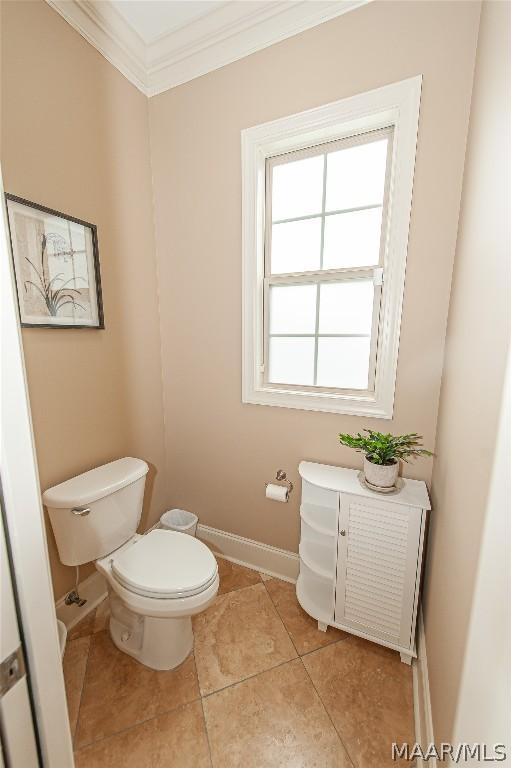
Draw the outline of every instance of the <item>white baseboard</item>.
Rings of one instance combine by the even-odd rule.
[[[77,586],[81,598],[86,599],[86,603],[81,607],[77,605],[73,604],[69,606],[65,604],[65,596],[60,599],[56,604],[56,614],[58,619],[62,621],[68,630],[73,627],[90,612],[100,604],[107,595],[107,589],[105,581],[99,572],[95,572]]]
[[[299,570],[299,558],[297,554],[213,528],[199,524],[197,528],[197,536],[206,543],[220,556],[230,561],[292,583],[296,582]]]
[[[422,611],[420,609],[418,617],[417,646],[417,658],[413,663],[413,695],[414,703],[415,735],[416,741],[426,750],[428,745],[434,743],[434,737],[430,694],[425,635]],[[426,765],[430,768],[436,768],[437,762],[436,757],[431,757],[426,763],[418,758],[417,765]]]

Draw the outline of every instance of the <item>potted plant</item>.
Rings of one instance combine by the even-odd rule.
[[[431,452],[422,447],[422,437],[415,433],[395,436],[389,433],[385,434],[365,428],[366,435],[357,432],[357,435],[339,434],[340,443],[365,454],[364,461],[364,476],[367,483],[377,489],[388,489],[395,486],[398,475],[400,459],[406,462],[411,459],[422,456],[433,456]]]

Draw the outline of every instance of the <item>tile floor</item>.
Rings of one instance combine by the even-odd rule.
[[[398,654],[337,630],[318,632],[316,623],[298,606],[293,585],[219,559],[220,589],[216,603],[194,620],[195,651],[178,669],[164,673],[147,669],[115,648],[108,634],[108,605],[106,600],[70,632],[63,664],[77,768],[373,768],[390,765],[391,742],[414,742],[411,668],[401,663]]]

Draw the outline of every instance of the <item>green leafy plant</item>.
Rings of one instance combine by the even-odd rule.
[[[399,460],[407,461],[422,456],[433,456],[431,452],[422,447],[422,437],[416,433],[396,436],[389,433],[385,434],[368,429],[363,429],[367,436],[357,432],[357,435],[339,434],[340,443],[365,454],[366,458],[373,464],[388,466],[394,464]]]
[[[57,274],[51,279],[47,278],[44,266],[44,260],[47,243],[46,235],[42,235],[41,242],[41,269],[39,270],[33,262],[27,257],[25,257],[37,276],[37,283],[31,280],[26,280],[24,285],[32,285],[41,296],[51,316],[57,316],[58,312],[65,306],[71,304],[74,308],[78,307],[84,309],[82,305],[76,301],[73,293],[81,294],[78,288],[69,287],[69,283],[74,282],[80,278],[71,278],[66,281],[63,280],[62,273]]]

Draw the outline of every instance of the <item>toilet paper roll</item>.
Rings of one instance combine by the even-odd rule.
[[[287,502],[289,495],[289,489],[285,486],[268,483],[266,486],[266,498],[276,501],[281,502]]]

